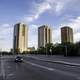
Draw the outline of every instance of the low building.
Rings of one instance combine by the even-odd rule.
[[[33,51],[35,51],[35,47],[28,47],[27,50],[28,52]]]

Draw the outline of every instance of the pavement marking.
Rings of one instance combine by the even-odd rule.
[[[7,75],[7,77],[11,77],[14,76],[14,73],[11,73]]]
[[[55,69],[44,66],[37,64],[27,61],[24,61],[24,62],[32,65],[37,67],[45,69],[50,71],[54,71]]]
[[[6,67],[9,69],[12,67],[10,66]]]
[[[9,74],[8,74],[6,78],[6,80],[16,80],[16,75],[13,73]]]
[[[27,63],[33,66],[35,66],[39,68],[45,69],[51,71],[57,72],[57,73],[69,76],[73,77],[77,79],[79,79],[80,77],[79,78],[80,75],[66,71],[64,71],[57,69],[44,66],[34,63],[33,63],[29,61],[24,61],[24,63],[26,63],[27,65]]]
[[[38,60],[50,62],[63,64],[71,66],[80,66],[80,64],[78,63],[74,63],[63,61],[57,61],[47,60],[35,57],[29,56],[26,57],[32,58]]]

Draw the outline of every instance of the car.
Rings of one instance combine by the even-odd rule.
[[[23,60],[24,59],[20,56],[18,56],[15,58],[15,62],[22,62]]]

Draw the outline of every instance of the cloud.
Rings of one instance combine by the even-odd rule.
[[[12,42],[13,35],[12,37],[13,33],[13,27],[10,26],[12,25],[6,24],[1,24],[0,27],[0,31],[1,29],[0,34],[0,48],[3,48],[1,49],[8,51],[12,46],[12,44],[13,40]]]
[[[55,28],[57,29],[53,29],[52,36],[52,41],[55,45],[55,43],[60,43],[61,41],[61,39],[60,28]]]
[[[48,13],[51,12],[54,16],[54,14],[57,15],[57,16],[62,14],[63,13],[67,13],[71,11],[76,11],[79,12],[79,9],[78,9],[80,6],[79,0],[73,0],[75,1],[71,0],[43,0],[43,1],[39,3],[35,2],[34,3],[32,6],[33,6],[33,8],[30,14],[25,14],[25,16],[23,16],[22,21],[27,22],[28,23],[33,22],[38,19],[39,19],[39,18],[42,14],[46,12]],[[70,5],[69,6],[69,4],[70,4]],[[77,5],[76,6],[76,4],[77,4]],[[74,9],[75,10],[73,10],[73,9]]]
[[[10,27],[10,25],[8,24],[1,24],[0,27],[1,31],[6,29]]]
[[[52,0],[54,1],[50,0],[45,0],[45,2],[47,2],[51,7],[51,11],[57,14],[60,14],[64,8],[67,3],[67,1],[59,0]]]
[[[79,33],[74,34],[74,42],[80,42],[80,32],[77,32]]]
[[[7,24],[2,24],[1,27],[5,27],[3,28],[8,27],[11,25]]]
[[[33,47],[33,45],[36,49],[37,47],[38,43],[37,45],[38,41],[38,29],[39,25],[37,25],[31,24],[33,25],[29,25],[29,38],[28,36],[29,40],[28,39],[29,43],[28,41],[29,44],[28,45],[29,47]]]
[[[34,18],[35,17],[31,15],[29,16],[24,16],[23,19],[24,22],[32,22]]]
[[[36,16],[35,14],[36,20],[38,18],[40,14],[44,13],[46,11],[51,9],[51,7],[49,3],[45,2],[44,2],[40,4],[37,4],[36,12],[37,10]]]
[[[32,6],[35,6],[32,12],[31,13],[31,14],[24,16],[23,19],[24,22],[31,22],[38,19],[40,16],[42,14],[47,11],[53,11],[58,14],[62,12],[60,11],[64,8],[64,4],[66,4],[61,0],[60,1],[58,0],[57,1],[55,0],[51,1],[53,0],[44,0],[40,3],[34,3],[36,4]]]
[[[78,0],[45,0],[45,2],[49,3],[52,8],[57,12],[62,12],[64,10],[69,9],[67,10],[71,9],[75,9],[80,10],[78,9],[80,6],[80,1]],[[69,4],[70,4],[70,5],[69,6]],[[77,5],[76,6],[76,4],[77,4]]]
[[[35,7],[32,13],[28,15],[23,17],[23,21],[26,22],[31,22],[38,19],[40,16],[42,14],[46,11],[52,8],[51,7],[47,2],[41,2],[43,3],[38,4],[40,3],[35,3]]]

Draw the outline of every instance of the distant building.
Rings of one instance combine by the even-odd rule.
[[[30,52],[31,51],[35,51],[35,47],[29,47],[27,48],[28,50],[26,51]]]
[[[61,28],[61,42],[64,43],[70,42],[68,43],[73,43],[73,32],[72,28],[68,27],[69,26],[65,26]]]
[[[10,52],[13,53],[13,48],[12,49],[11,47]]]
[[[44,46],[48,43],[51,43],[52,41],[52,32],[51,28],[46,25],[42,25],[42,26],[38,28],[38,48],[42,47],[46,47]]]
[[[14,28],[14,35],[13,40],[14,38],[13,45],[13,52],[22,52],[27,50],[28,44],[28,28],[25,24],[21,23],[19,23],[15,25]]]

